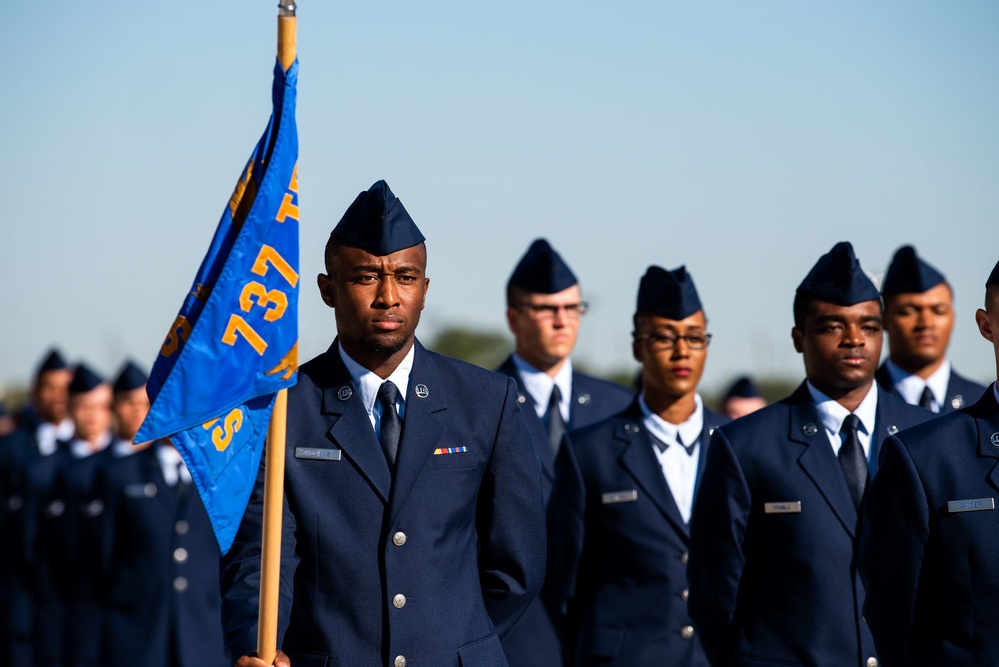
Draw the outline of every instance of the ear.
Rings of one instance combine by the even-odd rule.
[[[335,308],[335,300],[332,285],[332,280],[330,276],[321,273],[317,275],[317,283],[322,299],[327,306],[331,308]]]
[[[795,350],[799,353],[802,353],[803,349],[802,342],[803,344],[803,333],[799,328],[793,327],[791,331],[791,334]]]
[[[518,324],[516,319],[517,315],[514,308],[509,305],[506,310],[506,316],[508,327],[510,331],[516,339],[518,332]]]
[[[643,359],[643,355],[644,351],[639,341],[638,341],[633,338],[632,343],[632,350],[633,358],[640,364],[644,363]]]
[[[430,278],[424,278],[424,289],[421,304],[420,310],[422,311],[425,307],[426,303],[426,299],[429,288],[430,282]]]
[[[981,335],[987,340],[994,343],[996,342],[996,336],[997,332],[993,330],[990,320],[986,311],[982,309],[978,309],[976,312],[976,322]]]

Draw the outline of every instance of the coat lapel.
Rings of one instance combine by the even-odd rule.
[[[444,443],[445,430],[436,413],[446,410],[445,391],[429,353],[416,341],[416,352],[407,390],[406,411],[392,489],[390,522],[394,523],[416,481],[435,449],[441,446],[451,446],[451,443]],[[452,443],[457,446],[463,443]]]
[[[664,477],[659,462],[652,449],[653,446],[642,422],[641,413],[636,401],[622,417],[616,420],[614,427],[614,437],[624,448],[619,460],[626,471],[685,540],[689,538],[689,527],[683,520]]]
[[[711,438],[715,430],[728,420],[709,410],[705,407],[702,412],[703,416],[703,424],[700,438],[699,457],[695,480],[694,495],[694,501],[696,505],[697,494],[707,459],[707,454]]]
[[[502,373],[511,377],[517,382],[518,402],[535,446],[535,452],[541,464],[543,473],[553,484],[555,477],[555,456],[548,442],[548,434],[541,420],[537,415],[535,402],[524,385],[521,377],[514,364],[511,355],[498,370]]]
[[[804,450],[799,457],[798,462],[840,521],[846,531],[854,537],[858,516],[844,479],[842,470],[829,442],[824,428],[805,384],[803,383],[791,397],[788,439],[803,446]]]
[[[329,425],[326,435],[354,464],[384,502],[388,502],[392,481],[391,476],[385,456],[375,436],[370,420],[338,352],[335,341],[326,355],[327,368],[320,375],[331,379],[323,388],[323,413]]]
[[[993,391],[990,387],[978,402],[967,411],[974,418],[977,430],[978,446],[978,457],[985,459],[993,459],[993,464],[988,472],[987,482],[999,492],[999,405],[996,401]]]

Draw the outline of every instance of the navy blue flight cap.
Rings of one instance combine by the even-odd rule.
[[[820,258],[797,288],[797,294],[809,296],[841,306],[851,306],[868,300],[880,300],[880,294],[877,288],[861,267],[850,242],[839,242],[827,253]]]
[[[508,287],[515,287],[532,293],[552,294],[562,291],[577,284],[578,280],[566,263],[544,238],[538,238],[532,243],[515,268],[508,281]]]
[[[61,354],[57,349],[52,348],[42,360],[38,367],[36,375],[40,375],[42,372],[67,369],[69,366]]]
[[[70,395],[85,393],[91,391],[100,385],[104,383],[103,378],[83,363],[79,363],[76,367],[73,377],[69,385],[68,390]]]
[[[668,271],[658,266],[653,265],[649,267],[640,282],[636,308],[636,314],[652,314],[675,320],[682,320],[703,309],[691,276],[687,272],[684,265],[672,271]]]
[[[907,245],[897,250],[887,270],[881,291],[885,296],[903,293],[923,293],[946,281],[945,277],[936,269],[917,256],[915,248]]]
[[[986,287],[991,286],[999,286],[999,262],[997,262],[990,275],[986,282]]]
[[[741,376],[734,382],[725,395],[724,400],[732,398],[752,398],[761,397],[761,394],[757,386],[749,376]]]
[[[148,375],[136,364],[129,359],[122,368],[113,384],[113,390],[115,394],[131,391],[138,389],[146,385],[148,381]]]
[[[379,180],[366,191],[360,193],[349,207],[331,234],[347,245],[360,248],[376,256],[383,256],[418,245],[426,240],[400,200],[395,197],[385,180]]]

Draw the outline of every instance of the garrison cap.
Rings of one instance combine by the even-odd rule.
[[[907,245],[897,250],[887,270],[881,291],[885,296],[903,293],[920,293],[925,292],[946,281],[945,277],[936,269],[918,256],[913,246]]]
[[[132,360],[127,360],[114,381],[113,388],[113,392],[116,394],[135,390],[147,384],[148,380],[148,375],[136,364]]]
[[[360,193],[349,207],[331,234],[347,245],[357,247],[377,256],[383,256],[423,243],[425,238],[399,199],[397,199],[385,181],[380,179],[366,191]]]
[[[52,348],[43,359],[39,365],[37,370],[36,375],[40,375],[42,372],[67,369],[69,366],[61,354],[57,349]]]
[[[797,288],[797,294],[812,297],[841,306],[850,306],[866,301],[880,299],[880,294],[877,288],[861,267],[850,242],[839,242],[827,253],[820,258]]]
[[[999,262],[997,262],[990,275],[986,282],[986,287],[991,286],[999,286]]]
[[[68,388],[69,395],[85,393],[91,391],[100,385],[104,383],[104,379],[82,362],[76,366],[74,374]]]
[[[761,394],[755,382],[749,376],[741,376],[733,383],[724,396],[723,400],[727,400],[731,398],[752,398],[761,397]]]
[[[544,238],[538,238],[532,243],[515,268],[508,281],[508,287],[512,286],[532,293],[553,294],[561,291],[579,283],[576,277],[562,258]]]
[[[652,265],[641,279],[637,299],[636,314],[652,314],[675,320],[682,320],[703,309],[695,286],[684,265],[672,271],[668,271],[658,266]]]

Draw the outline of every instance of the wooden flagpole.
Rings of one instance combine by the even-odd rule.
[[[287,410],[287,389],[281,389],[277,394],[267,434],[263,519],[257,654],[266,664],[272,664],[276,655],[280,574]],[[278,27],[278,60],[286,72],[294,62],[297,55],[296,6],[293,0],[282,0],[285,4],[279,4]]]

